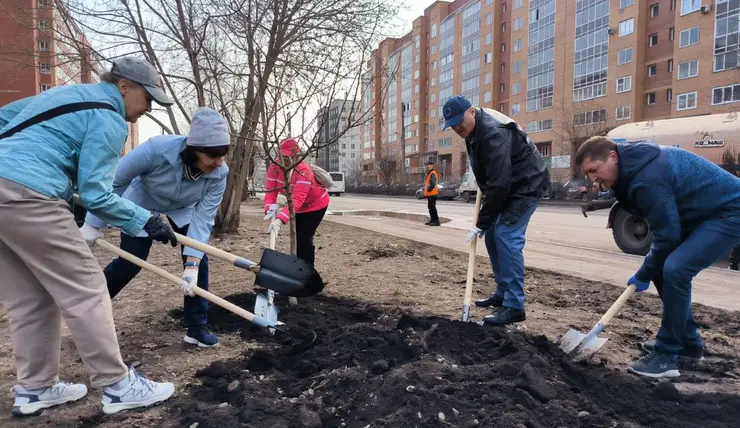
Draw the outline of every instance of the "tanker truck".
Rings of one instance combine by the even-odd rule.
[[[651,142],[661,145],[678,147],[695,153],[719,165],[740,178],[740,118],[738,112],[636,122],[615,127],[606,136],[617,143]],[[614,200],[597,200],[582,204],[582,214],[587,218],[587,212],[605,209],[610,209],[606,227],[611,229],[616,244],[624,253],[645,256],[650,248],[652,235],[645,219],[627,212]]]

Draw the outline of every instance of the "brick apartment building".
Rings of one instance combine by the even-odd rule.
[[[62,3],[51,0],[11,0],[3,1],[0,7],[0,107],[19,99],[38,94],[55,86],[79,83],[93,83],[98,81],[97,74],[102,68],[93,61],[85,36],[74,22],[66,17],[66,12]],[[129,123],[129,138],[122,152],[128,152],[138,145],[138,127]]]
[[[436,1],[424,10],[424,15],[414,20],[412,31],[400,38],[381,41],[367,65],[363,106],[372,118],[361,127],[362,153],[366,169],[371,177],[374,165],[387,151],[404,152],[406,168],[417,179],[423,172],[426,159],[432,157],[448,178],[458,178],[468,169],[464,142],[451,130],[443,131],[441,108],[448,97],[459,93],[468,97],[475,105],[501,110],[525,128],[551,167],[553,178],[561,181],[576,173],[569,162],[578,144],[586,137],[629,122],[740,111],[740,0],[459,0],[452,2]]]

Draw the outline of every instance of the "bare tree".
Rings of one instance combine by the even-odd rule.
[[[613,113],[616,109],[599,107],[595,102],[589,101],[574,103],[561,98],[555,110],[556,115],[553,125],[553,132],[560,142],[568,147],[571,160],[570,165],[570,178],[577,178],[580,173],[574,162],[577,151],[581,144],[592,136],[605,135],[617,125]]]
[[[357,158],[347,163],[347,170],[345,176],[345,183],[350,186],[356,191],[359,192],[360,187],[363,183],[364,173],[364,163],[362,158]]]
[[[379,177],[386,186],[389,186],[394,183],[399,173],[400,167],[403,163],[400,163],[400,154],[398,148],[394,145],[387,143],[382,145],[380,156],[377,162],[377,170],[380,177]]]

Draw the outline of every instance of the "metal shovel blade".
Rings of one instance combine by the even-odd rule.
[[[585,341],[576,349],[576,353],[574,357],[574,361],[580,361],[588,359],[600,350],[609,339],[607,338],[594,337],[594,338]]]
[[[593,337],[592,339],[587,340],[588,335],[573,329],[570,329],[559,341],[560,345],[558,347],[566,353],[570,353],[577,350],[575,358],[577,360],[589,357],[598,351],[608,340],[608,338]]]
[[[263,318],[271,323],[276,324],[278,323],[278,318],[279,310],[273,301],[272,303],[266,293],[270,292],[269,290],[265,293],[258,293],[255,302],[254,314],[259,317]],[[275,328],[268,328],[271,335],[275,334]]]
[[[324,288],[324,283],[319,273],[307,262],[294,256],[269,249],[265,249],[259,264],[260,268],[256,275],[255,284],[286,296],[297,297],[308,297],[321,292]]]

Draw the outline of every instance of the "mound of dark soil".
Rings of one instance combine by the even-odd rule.
[[[390,314],[346,300],[318,297],[304,300],[294,309],[281,302],[281,321],[315,330],[318,338],[307,348],[303,337],[295,337],[278,332],[274,338],[249,328],[246,323],[213,307],[209,321],[220,331],[240,329],[245,340],[255,340],[268,346],[248,353],[243,360],[217,362],[197,374],[202,384],[194,387],[174,405],[181,427],[198,422],[200,428],[261,427],[475,427],[737,427],[740,416],[740,397],[735,395],[679,393],[670,382],[652,382],[600,366],[573,364],[546,338],[434,317],[414,317],[402,314]],[[235,295],[227,299],[246,308],[254,307],[251,295]]]

